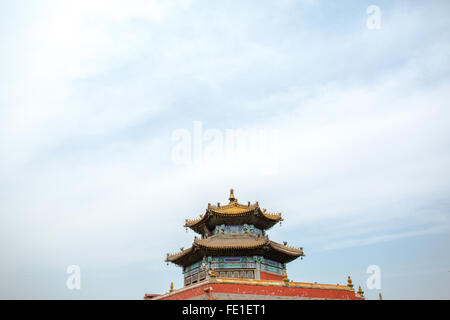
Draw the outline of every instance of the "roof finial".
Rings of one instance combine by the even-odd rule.
[[[234,195],[234,190],[232,189],[230,189],[230,195],[229,199],[230,203],[232,202],[236,202],[237,200]]]
[[[353,284],[350,276],[348,276],[348,282],[347,286],[352,290],[353,290]]]
[[[359,295],[363,297],[364,297],[364,292],[361,288],[361,286],[359,286],[358,293],[357,291],[358,295]]]

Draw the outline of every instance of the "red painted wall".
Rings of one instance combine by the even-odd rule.
[[[185,300],[203,295],[207,294],[208,293],[204,290],[210,287],[214,288],[213,287],[213,284],[205,284],[205,285],[195,288],[178,293],[172,295],[165,298],[163,299],[166,300]],[[213,292],[214,294],[214,290],[213,288]]]
[[[260,272],[260,279],[263,280],[282,280],[283,278],[284,277],[280,275],[276,275],[268,273],[261,271]]]
[[[228,284],[210,283],[203,286],[184,291],[164,298],[166,300],[183,300],[196,297],[207,294],[204,290],[211,286],[213,290],[212,294],[214,299],[214,293],[223,293],[242,294],[261,295],[284,296],[291,296],[307,298],[336,299],[359,300],[355,295],[355,291],[350,291],[326,289],[300,288],[296,287],[269,286],[257,285]]]

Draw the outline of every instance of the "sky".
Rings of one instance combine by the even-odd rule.
[[[208,203],[226,203],[231,187],[240,203],[257,202],[271,212],[282,212],[284,221],[267,232],[272,240],[303,248],[307,257],[288,263],[288,277],[294,281],[345,284],[349,274],[371,299],[422,299],[450,299],[450,26],[448,1],[322,1],[318,0],[242,1],[181,1],[107,0],[86,1],[24,0],[0,2],[0,294],[1,299],[142,299],[145,293],[165,293],[173,281],[176,289],[183,286],[181,268],[164,263],[165,255],[191,245],[195,234],[183,228],[184,221],[204,213]],[[70,290],[66,284],[70,265],[80,266],[80,290]],[[368,267],[376,265],[380,271],[380,287],[370,289]],[[378,28],[374,28],[372,5],[378,6]]]

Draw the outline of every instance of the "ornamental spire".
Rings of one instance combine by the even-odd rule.
[[[354,287],[350,276],[348,276],[348,282],[347,286],[351,289],[353,290],[353,286]]]
[[[357,293],[361,296],[364,296],[364,292],[361,288],[361,287],[360,285]]]
[[[229,199],[230,203],[235,202],[237,202],[237,200],[234,195],[234,190],[232,189],[230,189],[230,195]]]

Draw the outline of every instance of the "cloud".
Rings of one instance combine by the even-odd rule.
[[[316,250],[336,250],[413,237],[448,233],[449,219],[449,118],[448,21],[438,6],[410,7],[406,11],[384,5],[381,31],[367,31],[363,20],[365,8],[340,7],[341,17],[318,1],[242,4],[184,1],[171,4],[154,1],[109,1],[47,2],[34,12],[17,14],[27,22],[18,30],[13,19],[9,22],[15,36],[7,38],[2,48],[12,48],[15,59],[5,58],[0,62],[7,74],[0,75],[0,82],[5,89],[0,95],[0,183],[2,223],[2,260],[13,262],[3,267],[2,274],[12,274],[7,283],[18,289],[24,281],[13,267],[29,265],[40,266],[36,274],[53,279],[48,272],[77,262],[112,275],[118,269],[145,263],[155,270],[166,254],[192,242],[192,234],[183,232],[183,220],[201,215],[209,202],[226,201],[228,189],[233,187],[240,202],[257,201],[270,211],[282,211],[286,221],[281,230],[272,230],[275,238],[284,235],[309,243]],[[218,157],[181,167],[171,159],[174,143],[171,139],[174,130],[185,129],[193,135],[195,119],[201,121],[205,131],[212,128],[225,136],[228,129],[279,131],[279,146],[258,151],[248,148],[232,154],[232,160]],[[264,172],[265,160],[280,162],[275,172]],[[337,22],[350,21],[336,29]],[[26,293],[16,290],[19,298]]]
[[[372,237],[364,239],[352,239],[327,245],[324,249],[327,250],[332,250],[340,248],[345,248],[357,246],[363,246],[383,242],[396,240],[404,238],[436,234],[442,233],[446,233],[450,231],[450,225],[445,225],[443,226],[438,226],[431,228],[418,231],[414,231],[391,234]]]

